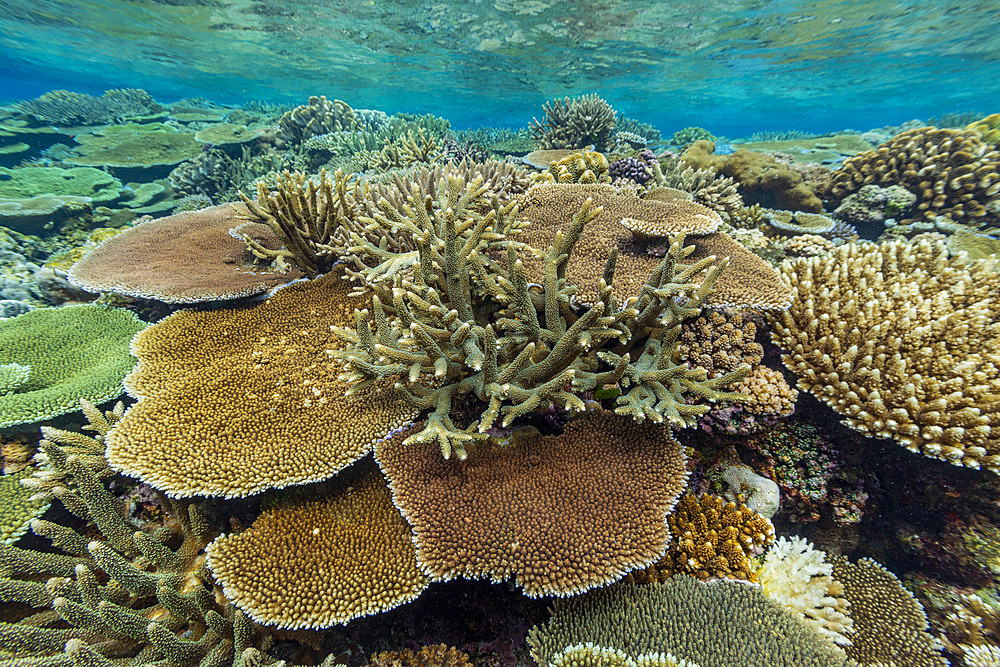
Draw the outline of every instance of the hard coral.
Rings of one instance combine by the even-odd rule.
[[[336,355],[346,361],[347,380],[361,383],[353,391],[362,391],[373,382],[393,377],[398,392],[417,409],[433,409],[423,430],[409,437],[408,442],[437,442],[446,458],[454,451],[463,458],[465,443],[482,437],[497,422],[507,427],[513,420],[554,403],[575,411],[584,407],[579,394],[615,382],[632,388],[618,399],[618,411],[642,419],[688,424],[707,407],[685,405],[677,399],[689,392],[716,399],[727,395],[717,391],[738,377],[732,374],[702,382],[702,371],[676,365],[671,358],[677,323],[700,309],[720,271],[716,257],[706,257],[693,264],[678,264],[685,254],[679,237],[649,277],[639,300],[620,302],[613,293],[616,255],[610,253],[594,302],[586,310],[574,311],[566,265],[586,226],[600,214],[589,197],[582,201],[565,232],[556,232],[540,263],[541,288],[529,288],[526,264],[536,253],[507,237],[524,225],[516,219],[516,205],[483,207],[483,182],[451,177],[436,201],[426,193],[399,208],[383,198],[373,224],[387,235],[407,231],[419,246],[416,252],[399,255],[366,241],[351,250],[376,266],[361,272],[377,292],[371,314],[358,310],[353,328],[334,328],[334,333],[347,342],[347,350]],[[470,395],[485,404],[480,420],[464,428],[454,425],[450,414],[453,404]],[[641,338],[646,342],[633,358],[627,350]],[[394,276],[395,286],[391,294],[379,284]],[[675,298],[682,295],[687,299],[682,307]],[[588,187],[559,185],[550,189]]]
[[[295,145],[313,136],[353,129],[356,122],[354,111],[347,103],[336,99],[331,102],[324,96],[310,96],[307,104],[299,106],[285,113],[279,120],[275,137],[285,144]]]
[[[955,464],[1000,473],[1000,442],[996,435],[1000,421],[1000,356],[1000,301],[996,299],[1000,275],[983,261],[968,264],[949,257],[943,241],[923,241],[913,244],[889,242],[878,245],[841,247],[826,257],[794,260],[781,268],[796,297],[790,310],[773,318],[773,340],[787,352],[782,362],[799,377],[799,388],[813,393],[843,416],[846,425],[877,437],[891,437],[910,450]]]
[[[1000,225],[1000,152],[982,140],[977,130],[955,130],[926,127],[901,133],[877,149],[865,152],[847,160],[835,174],[830,194],[838,201],[870,184],[886,186],[899,185],[917,195],[917,201],[913,217],[929,221],[942,214],[956,221],[982,224],[993,227]]]
[[[616,123],[617,113],[607,102],[595,94],[575,98],[568,98],[547,102],[544,106],[545,116],[542,123],[533,118],[530,128],[537,147],[545,149],[578,149],[593,144],[597,151],[607,150]]]
[[[669,654],[656,652],[642,655],[634,659],[619,649],[613,649],[597,646],[588,642],[570,646],[564,649],[552,658],[551,667],[699,667],[694,663],[684,660],[679,660]]]
[[[678,575],[663,583],[641,584],[620,584],[568,599],[558,599],[553,603],[552,617],[546,624],[533,627],[528,637],[532,657],[541,665],[547,665],[566,647],[585,642],[622,651],[633,659],[652,652],[663,652],[705,667],[803,667],[844,667],[843,654],[823,636],[768,598],[758,587],[734,581],[701,582],[687,575]]]
[[[128,353],[130,338],[147,326],[130,311],[88,304],[58,308],[37,309],[0,323],[0,367],[16,365],[29,370],[21,375],[21,381],[0,396],[0,427],[32,423],[75,411],[81,399],[101,403],[118,397],[122,392],[122,379],[133,367],[134,361]]]
[[[619,579],[630,570],[647,565],[662,553],[670,537],[665,520],[685,484],[687,475],[680,446],[662,425],[642,423],[608,412],[596,412],[571,420],[560,435],[542,435],[530,429],[478,445],[468,462],[446,461],[429,448],[404,445],[399,435],[376,445],[376,457],[389,479],[395,501],[414,528],[417,556],[423,568],[436,579],[488,577],[495,582],[513,578],[531,598],[546,595],[569,596]]]
[[[407,649],[400,651],[387,651],[378,653],[372,656],[367,667],[472,667],[472,662],[469,655],[454,647],[450,647],[444,644],[422,646],[417,652]]]
[[[265,302],[248,307],[200,311],[184,310],[165,318],[132,342],[139,364],[126,383],[129,392],[140,400],[108,434],[107,457],[112,466],[176,497],[199,495],[242,497],[262,490],[327,479],[366,454],[374,442],[408,423],[418,411],[394,397],[391,385],[383,381],[372,382],[365,392],[350,398],[344,396],[351,384],[337,378],[338,366],[331,357],[343,347],[330,328],[348,324],[355,306],[369,306],[370,300],[348,298],[349,284],[334,273],[318,279],[285,287]]]
[[[553,162],[549,166],[548,171],[541,174],[541,181],[557,183],[605,183],[610,182],[609,165],[607,159],[601,152],[585,150],[569,155]]]
[[[396,509],[380,472],[369,464],[358,473],[339,480],[337,490],[322,498],[290,498],[265,511],[246,532],[218,537],[207,549],[207,565],[229,599],[258,623],[288,629],[328,627],[399,606],[416,598],[427,587],[428,579],[418,567],[410,528]]]
[[[232,237],[228,231],[244,222],[238,215],[248,215],[245,208],[222,205],[199,210],[180,213],[133,227],[107,240],[71,267],[69,277],[70,283],[92,292],[112,292],[170,303],[192,303],[240,298],[258,294],[303,276],[296,268],[283,273],[263,269],[242,241]],[[241,227],[243,236],[254,240],[258,247],[278,250],[283,242],[266,226]]]

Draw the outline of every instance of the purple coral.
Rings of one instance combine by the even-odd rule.
[[[627,178],[641,185],[646,183],[651,177],[652,173],[649,167],[645,161],[632,157],[627,157],[612,162],[609,167],[609,173],[612,179]]]

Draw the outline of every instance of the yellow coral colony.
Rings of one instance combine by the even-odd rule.
[[[969,264],[949,256],[945,242],[924,239],[912,245],[901,242],[844,246],[827,256],[786,261],[781,271],[796,295],[790,310],[773,316],[773,341],[786,351],[782,361],[799,377],[798,387],[814,394],[842,415],[846,425],[875,437],[892,438],[910,450],[957,465],[1000,473],[1000,290],[1000,275],[987,260]]]

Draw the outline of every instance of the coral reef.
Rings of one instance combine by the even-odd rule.
[[[27,467],[18,472],[5,474],[0,477],[0,542],[10,545],[15,543],[27,530],[31,521],[41,516],[48,508],[50,504],[45,498],[33,498],[33,492],[21,482],[30,477],[34,471],[32,467]]]
[[[543,185],[532,188],[525,197],[518,217],[531,223],[517,238],[539,252],[519,257],[532,281],[541,283],[544,273],[543,263],[538,255],[544,252],[556,231],[565,227],[569,221],[569,215],[589,199],[604,210],[589,226],[566,265],[566,279],[579,287],[573,299],[582,303],[592,303],[598,293],[598,283],[609,257],[616,253],[616,272],[611,294],[621,301],[640,293],[645,280],[656,268],[669,245],[665,237],[639,238],[619,222],[629,218],[628,226],[634,229],[647,228],[646,235],[686,232],[687,256],[678,258],[684,267],[712,256],[729,259],[729,267],[716,278],[715,291],[708,296],[707,304],[713,307],[786,308],[790,293],[769,265],[721,233],[711,233],[720,222],[703,208],[694,208],[691,202],[679,199],[667,202],[638,198],[633,191],[605,185]]]
[[[74,153],[63,160],[66,164],[128,170],[155,170],[172,166],[194,157],[202,152],[202,145],[194,140],[194,134],[179,131],[172,126],[160,123],[141,124],[129,123],[96,128],[85,134],[79,134],[74,137],[80,146],[74,147]]]
[[[70,283],[91,292],[112,292],[140,298],[181,304],[233,299],[256,295],[301,277],[301,273],[293,267],[284,273],[264,269],[243,242],[231,236],[230,230],[245,221],[238,216],[249,214],[242,206],[221,205],[195,211],[183,212],[133,227],[105,241],[73,265],[68,276]],[[243,224],[241,230],[243,238],[252,237],[260,247],[278,250],[282,242],[265,224],[249,228]],[[184,271],[176,270],[183,264]]]
[[[773,517],[780,508],[781,495],[778,485],[769,478],[757,474],[748,466],[740,464],[723,467],[719,475],[720,479],[726,484],[726,489],[723,494],[724,498],[732,503],[745,503],[747,508],[767,519]]]
[[[646,566],[662,554],[670,538],[665,519],[685,486],[687,474],[681,449],[665,427],[648,422],[640,424],[611,412],[597,411],[572,419],[559,435],[542,435],[530,427],[477,445],[468,462],[447,461],[429,447],[405,446],[401,435],[376,444],[375,456],[389,480],[395,502],[414,529],[417,557],[423,569],[437,580],[486,577],[494,581],[515,580],[528,596],[570,596],[619,579],[632,569]]]
[[[609,175],[612,180],[623,179],[630,180],[642,186],[649,181],[652,176],[652,170],[649,164],[644,160],[634,157],[625,157],[610,163],[609,168]]]
[[[58,126],[91,125],[100,125],[153,117],[167,110],[159,104],[145,91],[140,89],[113,89],[106,91],[99,97],[62,90],[50,91],[33,100],[21,102],[17,106],[20,112],[37,124],[50,124]]]
[[[1000,145],[1000,114],[992,114],[981,118],[969,124],[964,128],[968,130],[978,131],[984,142],[995,145]]]
[[[751,204],[758,203],[769,208],[820,213],[823,209],[821,201],[812,190],[805,186],[801,174],[766,154],[747,150],[738,150],[727,156],[714,155],[714,143],[701,140],[695,142],[683,155],[682,160],[684,164],[697,170],[713,168],[722,175],[733,179],[738,184],[743,200]]]
[[[547,171],[540,174],[539,182],[562,183],[605,183],[610,182],[609,164],[604,154],[594,151],[585,150],[580,152],[573,153],[551,163]]]
[[[928,631],[927,618],[921,606],[892,573],[873,560],[864,558],[853,564],[841,557],[832,557],[832,578],[843,585],[843,596],[848,602],[854,629],[849,646],[845,647],[848,656],[863,664],[882,662],[892,662],[920,667],[946,667],[949,663],[941,654],[941,644]]]
[[[409,649],[382,652],[372,655],[367,667],[472,667],[473,663],[469,655],[454,647],[450,647],[444,644],[423,646],[416,652]]]
[[[716,141],[716,137],[712,133],[705,129],[700,127],[687,127],[675,132],[668,143],[678,146],[687,146],[699,140]]]
[[[301,105],[287,112],[279,119],[275,135],[282,143],[293,145],[315,136],[340,131],[352,130],[356,122],[354,111],[347,103],[336,99],[331,102],[324,96],[311,96],[306,105]]]
[[[545,115],[541,122],[533,118],[530,127],[537,148],[548,149],[578,149],[593,145],[596,151],[603,151],[607,149],[616,123],[617,113],[606,101],[594,94],[573,98],[566,98],[545,103],[544,107]]]
[[[823,636],[770,599],[757,587],[734,581],[716,581],[705,584],[687,575],[677,575],[662,583],[642,584],[620,584],[572,598],[554,600],[551,620],[532,629],[528,637],[532,657],[541,665],[550,665],[555,656],[569,646],[584,642],[619,650],[633,658],[653,652],[667,653],[704,667],[759,667],[844,666],[843,654]]]
[[[826,554],[813,548],[812,544],[802,538],[796,537],[789,539],[780,536],[768,551],[763,562],[755,572],[765,594],[839,646],[851,645],[850,636],[853,632],[853,622],[849,615],[849,605],[844,596],[844,585],[832,578],[833,565],[825,561]]]
[[[762,553],[774,540],[774,528],[768,520],[741,503],[727,502],[720,497],[709,494],[698,496],[688,494],[682,498],[667,519],[671,535],[671,542],[663,558],[645,570],[634,573],[630,578],[637,582],[664,581],[679,573],[690,575],[700,580],[723,578],[757,581],[757,573],[750,559]]]
[[[344,397],[351,383],[338,378],[334,355],[344,347],[330,329],[349,324],[356,306],[371,308],[371,297],[348,298],[349,283],[336,274],[288,286],[264,302],[248,307],[230,307],[204,311],[184,310],[163,319],[134,340],[131,348],[140,361],[125,383],[129,394],[140,399],[107,435],[107,458],[112,466],[176,497],[199,495],[242,497],[264,490],[327,479],[369,452],[374,442],[408,423],[419,411],[394,397],[390,381],[374,381],[350,400]]]
[[[0,395],[0,427],[32,423],[75,411],[81,398],[98,403],[114,399],[122,393],[122,379],[134,365],[128,346],[132,336],[147,326],[130,311],[88,304],[58,308],[43,308],[0,322],[0,366],[15,364],[30,369],[26,377],[22,372],[21,382],[7,393]]]
[[[741,372],[704,381],[704,371],[677,365],[671,358],[678,323],[702,308],[721,267],[713,255],[690,265],[678,263],[689,251],[682,249],[683,237],[675,238],[667,255],[652,271],[638,300],[620,302],[613,293],[616,253],[606,254],[597,298],[581,315],[572,311],[567,263],[584,231],[601,213],[589,196],[571,217],[567,230],[556,232],[538,270],[541,291],[529,291],[528,278],[534,274],[523,262],[531,257],[505,238],[515,227],[513,204],[480,215],[474,210],[486,191],[479,178],[470,183],[451,177],[446,191],[439,192],[440,209],[422,197],[409,199],[426,203],[396,209],[384,199],[375,221],[386,235],[406,228],[418,244],[418,251],[401,256],[365,241],[351,250],[382,262],[364,273],[369,283],[397,274],[409,265],[413,277],[400,282],[391,294],[384,291],[373,300],[374,329],[366,312],[358,311],[353,329],[333,329],[348,344],[346,351],[333,353],[345,362],[348,381],[360,383],[351,391],[362,391],[374,382],[397,377],[397,392],[419,410],[433,409],[422,432],[409,436],[408,442],[437,442],[446,458],[454,451],[464,459],[464,443],[481,437],[498,421],[504,425],[551,402],[577,411],[584,405],[577,394],[619,382],[632,389],[618,397],[618,412],[643,419],[686,425],[708,407],[686,405],[680,400],[685,393],[714,399],[733,396],[719,390],[740,377]],[[456,402],[471,394],[486,405],[480,420],[463,429],[453,423],[449,413]],[[502,309],[498,319],[485,325],[493,304],[472,299],[474,293],[485,294]],[[595,186],[551,185],[531,189],[558,191]],[[646,340],[633,359],[627,352],[640,338]],[[617,338],[620,351],[600,348]],[[503,264],[491,258],[491,252],[505,258]],[[684,295],[684,307],[674,298]]]
[[[811,392],[843,416],[845,425],[877,437],[892,438],[910,450],[959,465],[1000,473],[1000,445],[996,439],[1000,377],[996,372],[999,327],[997,292],[1000,275],[984,262],[968,264],[949,257],[944,242],[924,240],[917,243],[887,242],[878,245],[841,247],[826,257],[801,259],[785,264],[781,270],[796,296],[790,309],[773,318],[773,341],[787,353],[781,359],[799,378],[799,389]]]
[[[798,211],[766,210],[767,224],[774,230],[787,235],[813,234],[818,235],[827,234],[833,230],[835,223],[833,219],[822,214]]]
[[[901,133],[875,150],[865,152],[847,160],[834,174],[831,196],[839,201],[866,185],[901,186],[917,196],[917,202],[911,216],[931,222],[937,215],[944,215],[955,221],[979,224],[995,227],[1000,225],[1000,152],[983,141],[978,131],[941,129],[926,127]]]
[[[207,548],[207,565],[230,601],[259,623],[286,629],[323,628],[396,607],[416,598],[427,586],[428,578],[418,567],[410,528],[395,507],[380,472],[370,463],[337,478],[337,489],[319,499],[292,496],[266,511],[243,533],[219,536]]]
[[[703,169],[690,167],[675,159],[667,162],[666,167],[657,160],[651,163],[652,175],[651,179],[647,184],[647,188],[672,188],[690,193],[693,200],[719,213],[725,221],[730,222],[737,218],[744,207],[744,202],[738,191],[738,185],[734,179],[718,175],[713,167]]]
[[[887,218],[904,219],[917,201],[917,196],[902,186],[894,185],[887,187],[871,184],[863,186],[855,193],[845,197],[833,213],[834,217],[866,231],[866,237],[875,239],[884,228],[883,224]]]
[[[783,248],[786,254],[791,257],[812,257],[825,255],[829,253],[836,247],[833,241],[815,234],[800,234],[790,238],[783,244]]]

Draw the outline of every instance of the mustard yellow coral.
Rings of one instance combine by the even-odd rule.
[[[173,496],[208,495],[238,497],[268,489],[326,479],[366,454],[374,442],[408,423],[418,411],[396,399],[389,381],[380,381],[357,397],[345,396],[349,383],[338,378],[342,368],[333,358],[333,351],[344,346],[331,332],[331,326],[348,324],[355,307],[365,307],[365,301],[348,297],[349,283],[330,273],[317,280],[298,283],[282,289],[267,301],[253,306],[201,311],[184,310],[169,316],[133,341],[133,351],[140,361],[126,382],[128,391],[139,400],[107,435],[107,458],[113,468],[139,478]]]
[[[916,243],[890,242],[877,245],[846,245],[827,256],[786,262],[781,270],[796,296],[791,309],[773,318],[773,341],[788,352],[782,360],[798,376],[800,389],[811,392],[844,417],[844,424],[876,437],[893,438],[908,449],[955,464],[1000,473],[1000,275],[985,261],[968,264],[949,256],[945,242],[925,239]]]
[[[701,496],[685,495],[668,518],[672,539],[664,558],[646,570],[635,574],[634,579],[641,581],[663,581],[678,573],[689,574],[699,579],[729,578],[756,581],[758,576],[749,558],[756,556],[774,541],[774,528],[768,520],[741,503],[727,502],[717,496],[706,494]]]
[[[207,564],[230,600],[257,622],[289,629],[326,627],[392,608],[415,599],[427,586],[427,578],[417,566],[410,528],[395,507],[381,474],[370,464],[350,478],[338,481],[338,489],[326,497],[288,500],[264,512],[250,528],[242,533],[220,536],[208,548]]]

